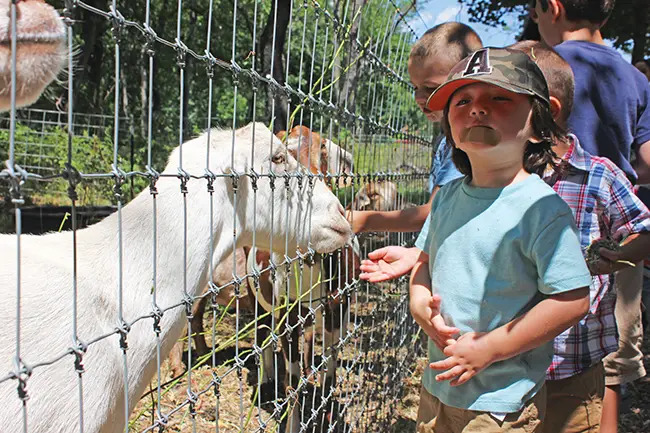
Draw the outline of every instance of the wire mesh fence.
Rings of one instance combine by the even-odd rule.
[[[408,308],[406,279],[375,286],[358,280],[359,259],[380,245],[412,245],[414,233],[379,233],[351,236],[344,209],[386,211],[426,203],[433,130],[417,110],[406,74],[409,48],[415,37],[396,1],[289,1],[65,1],[61,4],[68,50],[66,81],[58,101],[64,112],[13,109],[0,121],[5,165],[0,181],[11,210],[11,234],[1,235],[0,312],[0,431],[47,432],[204,431],[362,432],[391,430],[402,391],[402,382],[421,350]],[[69,225],[36,237],[23,228],[30,204],[69,206]],[[102,221],[82,218],[87,206],[109,206]],[[12,14],[21,3],[11,2]]]

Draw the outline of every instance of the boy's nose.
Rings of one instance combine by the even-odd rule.
[[[471,108],[470,114],[474,116],[482,115],[486,115],[487,114],[487,110],[485,106],[485,105],[478,103],[474,102]]]

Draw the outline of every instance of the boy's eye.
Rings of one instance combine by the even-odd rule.
[[[501,101],[510,101],[511,99],[505,96],[496,96],[492,99],[496,100]]]
[[[417,92],[425,93],[430,94],[434,92],[439,87],[420,86],[421,87],[415,86],[414,85],[414,90]]]
[[[470,102],[468,98],[460,98],[455,104],[456,106],[460,106],[465,105]]]

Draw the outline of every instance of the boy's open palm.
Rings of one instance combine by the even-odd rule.
[[[368,259],[361,261],[360,268],[362,272],[359,277],[364,280],[374,283],[394,279],[406,274],[411,271],[416,262],[420,252],[417,248],[409,248],[394,246],[383,247],[368,254]]]
[[[450,380],[450,386],[457,386],[466,382],[495,361],[494,355],[485,338],[486,333],[469,332],[461,336],[455,341],[444,348],[443,353],[448,357],[443,360],[431,363],[430,368],[437,370],[447,370],[435,376],[437,381]]]

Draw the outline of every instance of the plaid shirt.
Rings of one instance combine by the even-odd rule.
[[[623,172],[612,162],[606,158],[592,156],[583,149],[575,136],[570,135],[571,145],[561,164],[561,170],[545,173],[544,179],[570,207],[575,216],[581,244],[584,251],[594,240],[609,236],[619,242],[632,233],[650,232],[650,213],[646,207],[634,194],[631,184]],[[614,309],[616,297],[613,288],[613,275],[599,275],[593,277],[590,289],[590,309],[587,315],[577,324],[560,334],[554,341],[554,355],[551,365],[547,371],[547,380],[558,380],[576,375],[598,362],[609,353],[617,350],[618,346]]]

